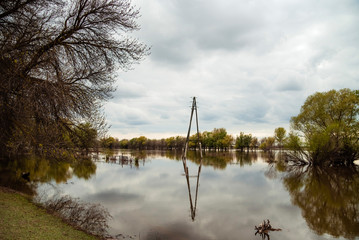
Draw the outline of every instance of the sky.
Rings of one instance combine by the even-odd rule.
[[[290,132],[290,118],[297,115],[306,98],[313,93],[345,88],[359,89],[359,1],[355,0],[221,0],[132,0],[132,4],[140,10],[141,17],[137,21],[142,29],[130,34],[151,48],[151,54],[138,64],[133,65],[130,71],[118,71],[116,85],[117,89],[113,94],[113,98],[104,105],[105,116],[110,127],[108,134],[120,139],[144,136],[153,139],[166,138],[172,136],[186,136],[190,117],[192,97],[197,98],[199,127],[200,131],[211,131],[215,128],[225,128],[227,132],[235,137],[243,132],[260,138],[273,135],[275,127],[283,127]]]

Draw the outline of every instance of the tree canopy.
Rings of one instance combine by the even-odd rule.
[[[359,90],[342,89],[337,91],[333,90],[326,92],[318,92],[308,97],[301,109],[300,113],[296,117],[292,117],[291,121],[291,125],[293,129],[302,133],[306,143],[305,143],[310,153],[310,159],[311,163],[316,164],[328,163],[351,164],[359,155]]]
[[[150,52],[148,47],[129,35],[130,31],[139,30],[139,25],[135,22],[139,15],[139,11],[131,5],[130,0],[18,0],[14,1],[6,0],[0,2],[0,117],[1,123],[0,130],[0,149],[2,153],[10,151],[14,152],[36,150],[39,145],[48,148],[64,148],[66,132],[73,132],[74,127],[85,120],[91,122],[93,127],[98,127],[101,122],[98,112],[102,101],[109,99],[113,90],[114,72],[118,69],[129,69],[133,63],[137,62]]]

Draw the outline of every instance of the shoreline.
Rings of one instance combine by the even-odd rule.
[[[81,231],[66,223],[60,218],[50,213],[41,207],[32,202],[30,196],[9,188],[0,186],[0,215],[2,216],[0,219],[0,239],[45,239],[72,239],[95,240],[100,238]]]

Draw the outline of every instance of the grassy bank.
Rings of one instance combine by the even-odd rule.
[[[34,204],[25,196],[8,189],[0,187],[0,239],[20,239],[62,239],[86,239],[93,240],[98,238],[90,236],[81,231],[77,230],[65,223],[58,217],[48,214],[45,209],[40,208]]]

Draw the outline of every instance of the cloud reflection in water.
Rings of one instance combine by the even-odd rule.
[[[292,239],[334,239],[326,235],[318,235],[311,231],[301,213],[301,209],[291,203],[291,197],[282,182],[281,177],[284,173],[278,172],[271,177],[270,166],[265,161],[266,157],[261,153],[245,156],[232,154],[230,158],[222,155],[220,169],[215,162],[215,157],[210,154],[204,157],[199,186],[195,221],[192,223],[187,184],[183,176],[183,165],[179,158],[162,152],[160,156],[155,154],[149,156],[144,164],[139,164],[138,168],[100,161],[97,164],[96,176],[88,180],[74,178],[75,185],[61,185],[64,192],[74,197],[78,197],[85,201],[100,203],[109,210],[114,219],[110,222],[110,233],[115,235],[120,233],[139,236],[144,239],[261,239],[254,235],[254,226],[259,224],[263,219],[270,219],[273,226],[284,231],[273,233],[270,237],[277,240]],[[187,163],[191,175],[197,175],[198,163],[196,159],[191,159]],[[195,178],[191,183],[191,190],[192,194],[196,191]]]

